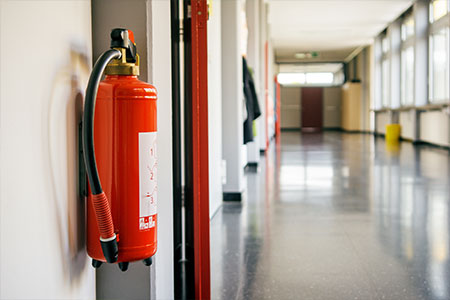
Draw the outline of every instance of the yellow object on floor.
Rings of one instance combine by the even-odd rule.
[[[387,124],[386,127],[386,132],[385,139],[386,137],[386,142],[398,142],[398,141],[400,137],[401,129],[401,125],[399,124]]]

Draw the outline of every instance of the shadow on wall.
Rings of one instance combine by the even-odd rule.
[[[87,258],[85,247],[85,199],[80,192],[79,171],[79,128],[82,117],[84,98],[84,91],[91,69],[91,61],[86,48],[80,51],[80,48],[73,45],[70,52],[70,59],[68,64],[60,69],[54,76],[53,84],[50,88],[50,98],[47,106],[43,108],[43,134],[44,139],[43,144],[45,156],[42,163],[48,168],[43,172],[50,177],[48,190],[52,193],[48,195],[49,207],[53,207],[59,239],[61,257],[55,257],[55,261],[60,259],[63,272],[70,282],[77,281],[86,266]]]

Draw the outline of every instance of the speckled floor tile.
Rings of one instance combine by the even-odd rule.
[[[283,132],[280,144],[273,143],[266,155],[262,157],[258,172],[246,174],[247,189],[243,203],[225,203],[213,219],[211,225],[211,278],[213,299],[401,299],[450,299],[450,208],[450,158],[449,151],[404,143],[393,149],[385,145],[384,140],[367,135],[326,132],[322,134],[302,134],[295,132]]]

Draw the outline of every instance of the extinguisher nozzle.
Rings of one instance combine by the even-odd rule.
[[[109,263],[113,263],[117,261],[118,257],[118,245],[117,240],[115,237],[113,240],[107,241],[100,240],[103,253],[107,262]]]

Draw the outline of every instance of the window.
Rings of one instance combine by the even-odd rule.
[[[330,72],[310,72],[308,73],[280,73],[277,78],[279,83],[282,85],[332,85],[334,82],[334,74]]]
[[[408,15],[410,16],[405,17],[401,27],[401,31],[402,41],[405,41],[410,37],[414,35],[414,19],[412,14]]]
[[[322,73],[306,73],[306,83],[309,84],[326,84],[328,85],[333,83],[333,73],[329,72],[324,72]]]
[[[390,99],[389,95],[390,91],[389,87],[390,79],[390,67],[389,60],[387,59],[383,59],[382,64],[382,107],[389,107],[390,102],[389,99]]]
[[[447,14],[449,10],[449,0],[435,0],[430,3],[430,22],[432,23],[438,20]]]
[[[401,104],[404,106],[410,106],[414,104],[414,48],[415,47],[411,46],[401,51]]]
[[[389,39],[385,36],[382,40],[382,51],[384,55],[385,53],[389,52],[390,47],[389,43]]]
[[[414,65],[415,61],[414,54],[415,50],[414,45],[415,27],[414,16],[411,10],[405,17],[403,17],[401,28],[401,50],[400,63],[401,67],[400,74],[401,81],[400,92],[400,100],[402,106],[410,106],[414,105]]]
[[[430,20],[429,53],[429,101],[435,103],[449,101],[450,95],[449,91],[450,73],[450,19],[449,14],[450,4],[450,0],[435,0],[430,2]]]
[[[448,101],[449,97],[449,77],[450,79],[449,71],[450,67],[449,50],[449,27],[443,28],[430,36],[430,86],[430,102],[439,102]]]
[[[344,84],[344,70],[343,72],[344,64],[342,63],[304,63],[302,64],[286,64],[280,65],[279,73],[277,79],[280,84],[286,86],[336,86]]]
[[[305,79],[305,74],[303,73],[279,73],[277,77],[278,82],[282,85],[296,85],[305,84],[306,80]]]
[[[382,87],[382,107],[389,107],[390,105],[390,42],[388,36],[385,35],[382,39],[382,60],[381,65]]]

